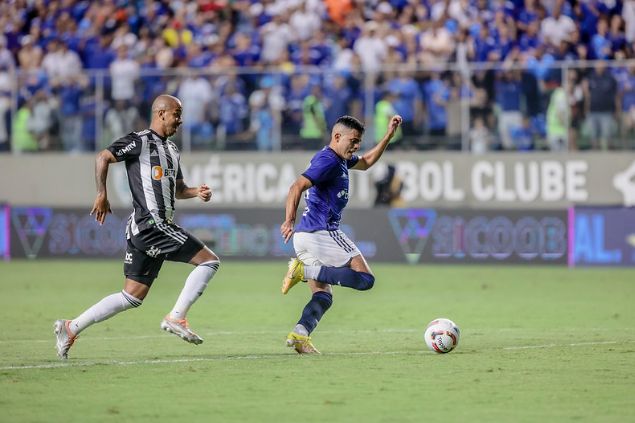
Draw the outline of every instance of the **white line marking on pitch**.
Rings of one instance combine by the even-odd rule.
[[[389,329],[365,330],[323,330],[319,332],[322,334],[352,334],[375,333],[408,333],[423,332],[424,328],[408,329],[401,329],[387,328]],[[246,335],[280,335],[286,331],[219,331],[215,332],[201,333],[205,336],[223,336]],[[104,341],[126,339],[126,340],[135,339],[143,339],[160,338],[165,337],[165,333],[156,335],[145,335],[112,337],[93,337],[81,338],[82,342],[91,341]],[[0,341],[0,345],[4,344],[21,343],[51,343],[55,341],[54,336],[50,339],[44,340],[8,340]],[[587,331],[607,331],[614,330],[614,328],[560,328],[556,329],[559,332],[578,331],[582,330]],[[525,328],[500,328],[493,330],[501,332],[514,331],[520,331],[531,332],[533,331]],[[463,333],[471,332],[476,333],[491,331],[492,329],[471,329],[462,329]],[[635,330],[635,328],[619,328],[621,332]],[[544,333],[545,330],[536,330],[537,332]]]
[[[39,365],[23,366],[8,366],[0,367],[0,370],[12,370],[41,369],[67,367],[78,367],[100,365],[127,365],[150,364],[206,362],[240,360],[282,358],[295,357],[298,355],[292,354],[276,354],[272,355],[261,355],[233,356],[210,358],[198,358],[166,360],[150,360],[125,362],[119,361],[92,362],[74,363],[56,363]],[[570,347],[598,345],[635,343],[635,339],[626,341],[612,341],[581,343],[551,344],[532,346],[506,347],[499,350],[510,350],[531,349],[561,347]],[[370,352],[336,353],[325,353],[320,355],[327,356],[350,356],[373,355],[424,354],[433,354],[433,351],[374,351]],[[491,351],[497,349],[486,349],[482,351]]]
[[[423,329],[379,329],[377,330],[353,330],[319,331],[323,334],[349,334],[372,333],[400,333],[423,332]],[[201,335],[208,336],[263,335],[278,335],[286,333],[288,331],[283,330],[281,331],[223,331],[203,333]],[[165,334],[160,334],[156,335],[123,336],[119,337],[94,337],[82,338],[82,341],[103,341],[125,339],[139,339],[160,338],[165,337]],[[19,343],[47,343],[54,342],[56,338],[52,337],[51,339],[45,340],[12,340],[0,341],[0,344]]]

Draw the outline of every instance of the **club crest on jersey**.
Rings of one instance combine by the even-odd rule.
[[[151,248],[150,249],[146,251],[146,255],[147,255],[150,257],[156,258],[158,254],[162,253],[161,252],[161,249],[160,249],[155,246],[151,246]]]
[[[152,169],[152,178],[156,180],[159,180],[165,176],[166,177],[175,177],[176,173],[174,169],[165,169],[159,166],[154,166]]]

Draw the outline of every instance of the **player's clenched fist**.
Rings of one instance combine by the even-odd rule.
[[[387,131],[387,135],[391,138],[394,136],[398,128],[402,123],[402,119],[400,115],[396,115],[391,118],[391,119],[389,123]]]
[[[203,184],[202,184],[197,187],[197,196],[201,199],[206,202],[210,201],[212,194],[211,190],[210,189],[207,185]]]

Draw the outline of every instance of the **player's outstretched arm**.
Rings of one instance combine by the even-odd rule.
[[[107,190],[106,183],[108,170],[110,163],[116,163],[116,159],[112,153],[106,148],[95,157],[95,176],[97,192],[97,196],[90,214],[91,215],[95,214],[95,221],[96,221],[103,225],[107,214],[112,212],[107,196]]]
[[[313,184],[306,177],[301,176],[290,187],[286,205],[286,220],[281,226],[281,233],[287,244],[294,232],[295,223],[298,205],[303,192],[310,188]]]
[[[402,116],[396,115],[391,118],[386,133],[382,139],[375,147],[359,158],[358,163],[351,169],[362,170],[366,170],[375,164],[380,158],[387,147],[390,141],[394,136],[398,128],[402,122]]]
[[[176,184],[175,198],[180,199],[187,199],[197,197],[206,202],[210,201],[212,194],[210,189],[206,184],[202,184],[197,187],[188,187],[185,183],[183,179],[177,179]]]

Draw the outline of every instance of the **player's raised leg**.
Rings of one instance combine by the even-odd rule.
[[[282,294],[286,294],[291,288],[301,281],[306,281],[303,270],[305,265],[299,259],[295,258],[291,258],[288,264],[288,270],[283,280],[282,289]]]
[[[375,279],[366,262],[361,254],[352,258],[349,266],[340,267],[318,266],[302,266],[302,278],[311,279],[331,285],[335,285],[352,288],[356,290],[364,291],[371,289],[374,285]]]

